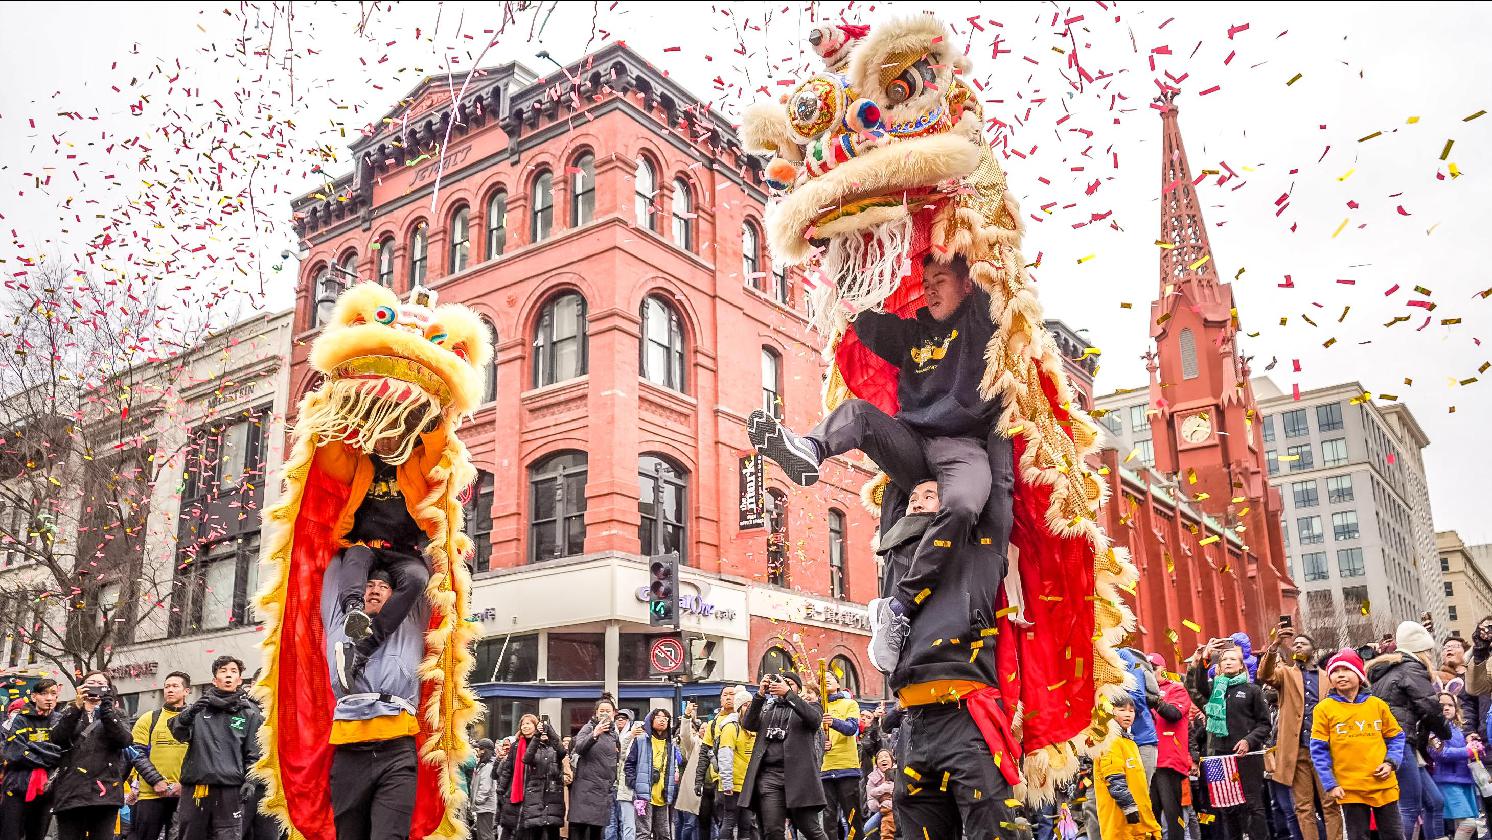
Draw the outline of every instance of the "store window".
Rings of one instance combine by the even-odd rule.
[[[497,635],[484,638],[474,646],[474,665],[469,680],[474,684],[487,683],[516,683],[533,682],[538,679],[538,636],[534,634],[521,635]]]
[[[605,633],[562,633],[550,632],[548,636],[547,669],[547,679],[551,682],[566,682],[603,681],[605,674]]]
[[[497,696],[484,698],[484,704],[487,712],[482,722],[487,728],[486,736],[496,741],[516,735],[521,718],[527,714],[539,715],[539,701],[535,698],[526,698]]]
[[[648,657],[652,636],[639,633],[622,633],[619,638],[618,681],[625,682],[645,681],[651,679]]]

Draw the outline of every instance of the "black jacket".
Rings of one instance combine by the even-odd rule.
[[[551,826],[559,826],[564,822],[565,810],[562,760],[564,754],[558,735],[547,723],[541,725],[540,733],[530,739],[525,751],[522,801],[516,804],[511,802],[512,783],[518,749],[516,743],[505,760],[495,770],[500,822],[504,827],[521,831]],[[540,734],[548,736],[547,741],[541,739]]]
[[[617,765],[620,758],[620,743],[613,724],[612,731],[596,734],[595,727],[597,722],[594,718],[579,731],[572,744],[571,757],[574,775],[570,788],[569,823],[604,826],[608,823],[616,799],[617,787]]]
[[[1262,750],[1268,742],[1272,729],[1271,716],[1261,688],[1257,684],[1246,681],[1232,687],[1225,698],[1227,735],[1222,737],[1208,733],[1206,743],[1206,755],[1222,755],[1232,753],[1238,741],[1247,739],[1250,751]],[[1212,693],[1213,681],[1208,675],[1207,664],[1198,664],[1187,673],[1187,686],[1193,700],[1204,711]],[[1205,719],[1197,728],[1206,731]]]
[[[53,739],[68,752],[53,781],[53,809],[59,812],[77,808],[99,805],[118,807],[124,804],[124,781],[132,766],[126,750],[132,743],[131,731],[120,718],[121,712],[110,703],[100,705],[91,722],[80,705],[70,704],[62,711],[52,732]]]
[[[210,686],[207,694],[171,720],[169,726],[173,737],[189,745],[181,770],[181,782],[184,788],[199,784],[240,786],[247,778],[247,771],[259,759],[258,730],[263,721],[262,712],[242,691],[227,693]]]
[[[1366,669],[1372,694],[1387,703],[1410,744],[1423,754],[1430,734],[1449,741],[1452,734],[1439,705],[1436,688],[1425,665],[1417,659],[1399,651],[1377,657],[1369,662]]]
[[[45,715],[38,713],[33,702],[28,700],[25,706],[7,719],[0,731],[3,736],[3,746],[0,750],[0,759],[3,759],[5,772],[0,788],[0,795],[21,794],[26,790],[32,770],[41,769],[49,772],[56,770],[62,763],[64,750],[53,738],[53,730],[60,716],[56,709]]]
[[[820,775],[821,758],[817,744],[823,743],[821,706],[809,704],[794,691],[789,691],[764,715],[766,696],[761,693],[756,694],[739,721],[742,730],[758,734],[746,772],[738,805],[743,808],[755,807],[756,783],[762,762],[768,750],[765,730],[773,719],[785,719],[786,736],[783,742],[786,807],[790,809],[823,807],[826,803]]]

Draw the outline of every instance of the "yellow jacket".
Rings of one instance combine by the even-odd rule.
[[[1106,840],[1139,840],[1143,838],[1160,838],[1161,832],[1154,816],[1143,766],[1136,743],[1128,737],[1118,737],[1096,764],[1094,775],[1101,836]],[[1111,776],[1122,777],[1139,812],[1139,822],[1134,824],[1127,822],[1124,809],[1110,791],[1108,781]]]
[[[852,734],[847,734],[831,727],[828,732],[829,744],[823,759],[821,770],[826,775],[832,773],[836,776],[860,775],[861,769],[856,735],[859,727],[860,707],[856,701],[841,694],[838,699],[832,700],[828,703],[826,720],[831,717],[838,721],[846,722],[854,726],[856,734]]]
[[[737,723],[730,723],[720,736],[722,740],[728,737],[733,738],[733,785],[736,792],[741,792],[744,786],[744,782],[756,739],[756,733],[746,731]]]
[[[168,782],[177,783],[180,779],[180,771],[188,748],[187,744],[177,740],[171,734],[169,723],[180,711],[163,708],[157,711],[146,712],[137,717],[132,730],[132,739],[134,744],[148,751],[149,761]],[[141,799],[161,798],[150,785],[144,784],[143,779],[138,793]]]

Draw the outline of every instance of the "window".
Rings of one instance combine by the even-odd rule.
[[[774,646],[766,651],[759,665],[757,680],[769,674],[781,674],[797,671],[790,653],[780,647]]]
[[[477,642],[473,652],[475,662],[470,677],[472,683],[514,682],[532,682],[538,680],[538,635],[513,635],[497,634]],[[516,730],[516,719],[512,728],[503,731],[509,735]]]
[[[1359,538],[1359,524],[1357,515],[1354,510],[1332,513],[1332,520],[1335,540],[1350,540]]]
[[[782,372],[781,357],[774,351],[764,347],[761,355],[762,377],[762,408],[764,412],[780,420],[784,417],[781,396]]]
[[[1327,556],[1325,552],[1310,552],[1302,555],[1302,564],[1306,582],[1327,580],[1329,575],[1327,564]]]
[[[409,281],[411,288],[424,284],[427,274],[428,253],[427,255],[428,235],[425,225],[422,221],[416,228],[413,235],[410,252],[410,262]]]
[[[1264,442],[1270,443],[1275,441],[1275,435],[1273,417],[1268,416],[1263,419],[1262,433]]]
[[[469,211],[467,207],[463,206],[453,214],[450,227],[449,264],[449,273],[454,274],[466,269],[469,263],[470,248]]]
[[[788,504],[786,495],[776,488],[768,488],[768,526],[767,581],[769,585],[784,587],[789,585],[788,563],[790,547],[788,529]]]
[[[1340,402],[1317,406],[1316,410],[1318,427],[1321,432],[1333,431],[1343,429],[1344,425],[1342,410]]]
[[[1142,405],[1129,406],[1131,432],[1138,432],[1147,429],[1149,425],[1146,410],[1146,406]]]
[[[535,562],[577,555],[584,551],[586,498],[587,456],[582,452],[570,451],[552,455],[530,468],[529,480],[531,491],[530,561]]]
[[[1273,450],[1268,450],[1265,454],[1267,470],[1269,476],[1274,476],[1278,474],[1279,470],[1279,463],[1277,453]]]
[[[387,237],[379,243],[377,260],[378,268],[378,282],[385,287],[392,289],[394,285],[395,257],[395,240],[391,237]]]
[[[534,341],[534,387],[542,387],[580,377],[587,373],[587,344],[586,301],[579,293],[569,292],[555,297],[542,310]]]
[[[339,286],[333,278],[329,267],[323,266],[314,275],[312,290],[314,295],[311,327],[315,327],[324,323],[329,319],[334,308],[336,299],[338,295]]]
[[[782,305],[792,307],[792,285],[785,265],[774,264],[771,271],[772,286],[771,290],[773,299]]]
[[[195,430],[193,443],[184,468],[182,497],[185,502],[204,496],[227,494],[239,489],[245,479],[257,479],[262,475],[264,431],[260,417],[256,415],[212,424]]]
[[[645,380],[662,387],[681,392],[685,391],[684,370],[684,346],[681,320],[676,310],[657,295],[650,295],[644,300],[641,315],[642,324],[641,363],[642,376]]]
[[[1439,559],[1442,573],[1448,573],[1450,570],[1449,558],[1445,556],[1441,556]]]
[[[760,236],[756,227],[748,222],[743,225],[742,232],[742,262],[743,284],[761,291],[761,255]]]
[[[254,535],[191,545],[184,550],[178,560],[167,634],[174,637],[250,624],[254,621],[249,602],[257,585],[258,557],[258,535]]]
[[[1348,459],[1348,453],[1346,441],[1342,438],[1327,440],[1322,442],[1323,466],[1328,467],[1339,466],[1346,463]]]
[[[829,534],[829,555],[831,594],[835,599],[848,600],[848,589],[846,563],[846,522],[844,513],[836,509],[831,509],[828,516]]]
[[[1292,483],[1291,487],[1295,508],[1313,507],[1318,504],[1317,482],[1313,480]]]
[[[1307,592],[1307,602],[1312,615],[1326,617],[1333,613],[1335,609],[1333,594],[1330,590],[1319,590]]]
[[[492,511],[494,500],[494,475],[484,470],[478,470],[477,477],[472,488],[471,499],[465,509],[465,531],[474,543],[474,554],[471,562],[474,572],[483,572],[490,570],[491,542],[491,533],[493,525]]]
[[[487,404],[495,401],[497,390],[498,369],[497,364],[497,355],[494,351],[488,364],[484,370],[484,382],[482,403]],[[497,331],[493,324],[484,317],[482,321],[495,347],[497,341]]]
[[[551,632],[547,634],[548,644],[548,681],[603,681],[606,662],[604,633],[563,633]]]
[[[1306,409],[1296,409],[1282,413],[1282,418],[1285,436],[1289,438],[1305,436],[1309,435],[1309,426]]]
[[[1299,444],[1287,447],[1287,456],[1295,456],[1294,460],[1290,461],[1290,472],[1309,470],[1313,468],[1313,453],[1310,444]]]
[[[505,248],[507,233],[506,227],[507,211],[507,195],[505,191],[498,191],[489,200],[487,206],[487,247],[486,256],[489,260],[502,255]]]
[[[1353,482],[1351,475],[1327,477],[1326,482],[1329,503],[1354,502]]]
[[[1344,608],[1349,615],[1366,615],[1370,612],[1367,586],[1354,586],[1343,588],[1343,600]]]
[[[531,201],[531,241],[537,243],[549,238],[553,225],[553,205],[552,174],[546,171],[539,174],[533,181]]]
[[[693,222],[694,218],[692,192],[687,180],[681,178],[674,180],[672,202],[672,234],[675,245],[687,251],[693,251]]]
[[[1300,537],[1300,545],[1318,544],[1324,542],[1324,533],[1322,529],[1321,516],[1311,516],[1307,517],[1298,517],[1297,526]]]
[[[1199,375],[1199,369],[1194,335],[1191,329],[1182,329],[1179,338],[1183,380],[1196,379]]]
[[[1121,417],[1116,410],[1109,410],[1104,413],[1102,420],[1104,425],[1112,435],[1120,435],[1123,430]]]
[[[572,179],[572,198],[570,218],[571,227],[578,227],[589,223],[594,219],[595,203],[595,160],[592,154],[587,153],[579,157],[571,167]]]
[[[1139,452],[1138,459],[1145,467],[1153,467],[1155,463],[1153,448],[1153,441],[1148,439],[1136,442],[1136,448]]]
[[[635,194],[635,215],[637,226],[656,231],[657,220],[655,200],[658,189],[656,172],[653,166],[646,157],[639,157],[638,165],[634,176]]]
[[[340,287],[345,288],[358,282],[360,278],[357,269],[357,255],[355,251],[348,250],[337,263],[338,269],[336,273],[339,279]]]
[[[836,655],[829,662],[827,667],[829,672],[834,674],[842,687],[853,697],[860,697],[858,670],[853,662],[848,658],[842,655]]]
[[[686,516],[687,512],[687,475],[681,467],[657,455],[644,454],[639,461],[639,536],[642,554],[649,556],[677,552],[681,560],[687,562]]]
[[[1456,605],[1448,605],[1447,609],[1448,611],[1448,619],[1453,622],[1458,621],[1458,611]]]
[[[1344,578],[1361,576],[1365,575],[1365,566],[1362,548],[1338,549],[1337,554],[1339,575]]]

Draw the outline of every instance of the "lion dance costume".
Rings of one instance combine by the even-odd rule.
[[[467,682],[474,632],[467,621],[470,580],[466,562],[472,551],[458,496],[476,476],[467,451],[455,435],[461,420],[481,400],[483,370],[491,355],[491,337],[476,315],[463,305],[431,307],[435,295],[417,287],[406,304],[381,285],[365,283],[345,291],[311,350],[310,362],[324,379],[301,402],[284,473],[285,493],[268,514],[270,526],[262,561],[267,581],[256,602],[266,619],[263,674],[255,690],[267,717],[261,732],[262,760],[253,768],[268,789],[262,806],[288,826],[294,839],[335,840],[329,789],[333,696],[321,609],[324,572],[345,543],[359,499],[368,492],[370,468],[337,471],[330,464],[368,462],[376,446],[387,463],[417,465],[418,501],[410,512],[429,541],[423,553],[431,574],[424,594],[431,608],[422,661],[418,662],[418,772],[410,838],[462,838],[467,830],[457,816],[466,799],[459,784],[459,766],[472,755],[465,734],[478,709]]]
[[[1009,557],[1017,566],[1025,621],[1016,626],[1000,583],[976,587],[956,574],[944,605],[936,594],[915,620],[891,687],[911,658],[965,682],[977,673],[993,684],[959,697],[974,716],[1004,779],[1027,800],[1041,800],[1077,771],[1079,754],[1104,744],[1111,731],[1101,698],[1123,692],[1127,677],[1115,649],[1134,620],[1116,592],[1136,579],[1134,568],[1103,532],[1096,517],[1107,490],[1084,463],[1100,441],[1096,424],[1076,405],[1021,254],[1022,223],[1004,174],[984,139],[980,101],[960,75],[969,65],[943,25],[927,15],[868,27],[840,26],[816,29],[809,38],[827,69],[803,81],[779,102],[756,103],[744,114],[742,136],[751,151],[771,156],[765,175],[774,195],[768,221],[770,245],[779,261],[805,266],[815,279],[811,324],[827,341],[826,411],[853,396],[894,415],[897,410],[897,369],[856,339],[856,315],[872,310],[910,317],[922,306],[922,263],[929,254],[944,265],[961,256],[974,282],[987,293],[995,332],[986,349],[981,395],[1002,406],[994,430],[1013,444],[1015,468]],[[992,626],[928,640],[917,624],[944,611],[953,598],[991,598]],[[882,535],[902,515],[884,475],[865,490],[868,504],[882,504]],[[940,782],[924,776],[908,783],[911,794]]]

